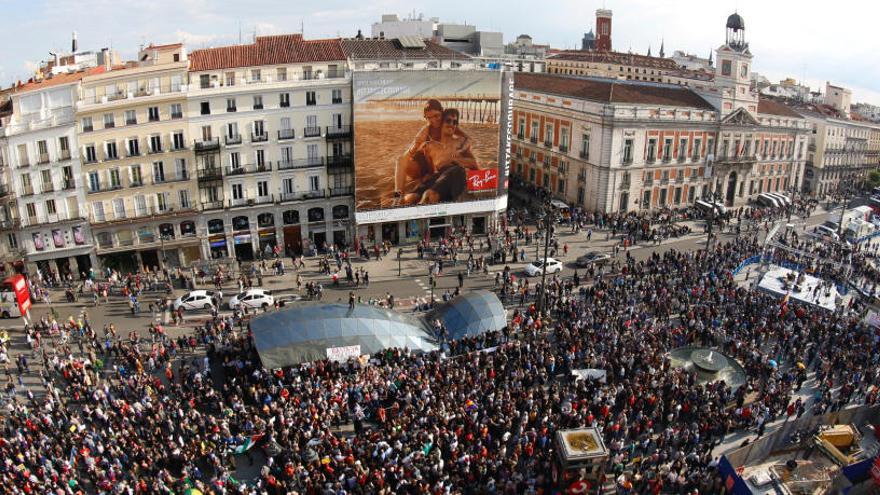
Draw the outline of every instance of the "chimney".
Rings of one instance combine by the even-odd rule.
[[[101,48],[101,54],[102,62],[106,71],[112,71],[112,63],[110,57],[110,52],[109,48]]]
[[[75,30],[72,34],[71,53],[75,54],[78,50],[77,34]]]

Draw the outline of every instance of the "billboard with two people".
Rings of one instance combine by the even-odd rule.
[[[507,184],[505,174],[506,147],[502,145],[500,124],[505,118],[502,97],[502,72],[482,71],[376,71],[354,73],[355,202],[357,211],[454,203],[491,199],[505,193]]]

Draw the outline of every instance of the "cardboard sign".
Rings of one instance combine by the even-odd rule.
[[[481,170],[467,170],[467,190],[470,192],[476,192],[497,189],[498,185],[498,171],[495,169],[485,169]]]
[[[354,345],[348,346],[326,348],[326,355],[328,360],[344,362],[353,357],[358,358],[361,354],[360,345]]]

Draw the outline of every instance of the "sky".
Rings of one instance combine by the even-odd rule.
[[[578,48],[582,34],[594,26],[595,9],[603,7],[613,10],[612,42],[615,50],[645,53],[650,46],[656,56],[662,39],[668,57],[678,48],[704,57],[724,42],[726,17],[736,10],[745,20],[746,37],[754,56],[753,69],[775,82],[788,76],[824,91],[825,81],[853,89],[853,100],[880,104],[880,38],[875,37],[876,19],[880,17],[880,2],[861,0],[838,0],[832,4],[810,0],[555,0],[548,2],[516,0],[421,0],[372,0],[368,2],[349,0],[250,0],[0,0],[0,82],[4,87],[16,80],[26,80],[51,51],[70,49],[71,31],[77,31],[81,51],[111,46],[128,59],[134,58],[140,44],[183,41],[191,49],[250,41],[256,35],[304,32],[305,39],[355,35],[360,28],[368,36],[372,23],[379,21],[382,14],[423,14],[427,17],[439,17],[442,22],[467,22],[482,30],[503,32],[505,44],[525,32],[536,42],[559,48]]]

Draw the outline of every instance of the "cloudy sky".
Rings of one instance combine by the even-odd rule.
[[[361,28],[367,35],[383,13],[422,13],[445,22],[467,22],[485,30],[503,31],[505,43],[526,32],[537,42],[563,48],[577,47],[582,34],[594,25],[594,10],[603,5],[613,10],[613,43],[616,50],[644,53],[650,45],[655,56],[663,39],[668,56],[677,48],[704,56],[723,42],[726,17],[736,9],[745,18],[747,39],[755,56],[754,69],[776,82],[785,76],[805,81],[814,88],[823,88],[826,80],[853,89],[855,100],[880,104],[880,41],[874,38],[880,3],[861,0],[837,0],[832,7],[814,0],[597,0],[556,0],[549,2],[513,0],[421,0],[373,0],[368,2],[349,0],[262,0],[0,0],[3,27],[0,31],[0,81],[4,86],[18,79],[25,79],[50,51],[69,49],[71,31],[78,31],[80,49],[96,49],[111,45],[127,58],[133,57],[140,43],[185,41],[190,49],[238,42],[240,31],[245,42],[256,34],[299,32],[302,25],[306,38],[352,36]]]

